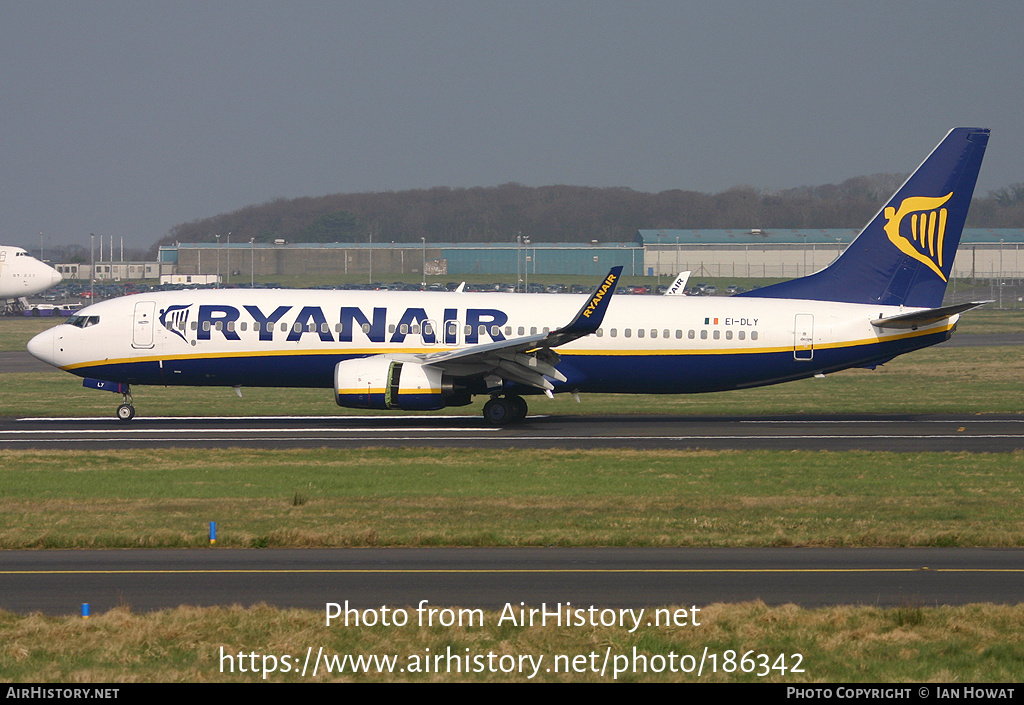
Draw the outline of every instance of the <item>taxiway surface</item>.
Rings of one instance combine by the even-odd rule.
[[[329,601],[360,609],[417,605],[424,599],[431,605],[499,609],[506,603],[534,605],[572,602],[575,606],[638,607],[661,605],[702,606],[713,603],[761,600],[769,604],[793,603],[808,607],[842,604],[890,606],[926,606],[980,602],[1018,604],[1024,579],[1024,551],[1017,549],[875,549],[515,548],[339,549],[28,551],[0,551],[0,609],[75,615],[85,602],[97,613],[124,604],[140,612],[186,605],[266,604],[322,610]]]

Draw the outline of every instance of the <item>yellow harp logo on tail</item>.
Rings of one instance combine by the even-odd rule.
[[[899,250],[929,267],[945,282],[948,278],[942,273],[944,240],[947,218],[947,209],[941,207],[952,197],[953,191],[943,197],[913,197],[905,199],[897,210],[891,207],[885,208],[884,215],[887,221],[884,229],[890,240]],[[907,219],[906,234],[902,233],[902,222]]]

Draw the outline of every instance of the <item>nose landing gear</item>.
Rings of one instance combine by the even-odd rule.
[[[135,415],[135,411],[129,384],[124,382],[114,382],[105,380],[90,378],[86,378],[82,381],[84,387],[122,394],[123,402],[117,409],[116,416],[118,419],[124,422],[130,421]]]
[[[123,402],[117,409],[116,415],[119,420],[123,422],[130,421],[135,415],[135,410],[133,405],[133,401],[129,386],[125,385],[123,393]]]

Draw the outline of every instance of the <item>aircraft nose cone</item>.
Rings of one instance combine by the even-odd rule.
[[[56,366],[54,351],[54,335],[52,330],[47,330],[35,336],[28,342],[27,347],[28,352],[38,359],[48,364]]]
[[[60,272],[54,269],[51,269],[50,282],[50,286],[56,286],[62,282],[63,278]]]

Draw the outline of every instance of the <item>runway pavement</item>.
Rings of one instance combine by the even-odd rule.
[[[769,604],[793,603],[808,607],[843,604],[908,607],[983,602],[1018,604],[1024,582],[1024,549],[887,549],[471,548],[393,549],[0,551],[0,609],[76,615],[84,602],[96,613],[122,604],[140,612],[185,605],[265,604],[323,610],[330,601],[360,609],[415,606],[425,599],[429,605],[500,609],[507,603],[538,606],[569,602],[578,607],[705,606],[712,603],[762,600]]]
[[[109,417],[85,418],[0,418],[0,448],[68,449],[131,448],[168,446],[206,448],[220,447],[270,448],[383,446],[388,447],[566,448],[665,448],[849,450],[1007,452],[1024,448],[1024,418],[1005,415],[964,416],[956,415],[725,417],[656,416],[532,416],[517,426],[493,428],[476,416],[424,416],[390,415],[330,417],[139,417],[126,424]]]

